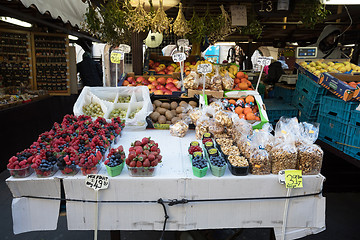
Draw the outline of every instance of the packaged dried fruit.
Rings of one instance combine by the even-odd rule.
[[[266,150],[262,149],[259,149],[255,150],[255,149],[251,152],[249,162],[250,166],[250,170],[251,174],[256,175],[263,175],[270,174],[271,172],[271,163],[268,152]]]

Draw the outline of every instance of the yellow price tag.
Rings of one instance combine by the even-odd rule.
[[[302,171],[300,170],[285,170],[285,182],[286,188],[301,188],[303,187],[302,180]]]
[[[281,130],[281,133],[286,134],[288,133],[284,130]]]
[[[120,63],[123,58],[123,53],[118,51],[112,51],[110,57],[110,59],[111,63],[118,64]]]
[[[309,130],[309,134],[310,132],[311,134],[315,132],[313,130]]]

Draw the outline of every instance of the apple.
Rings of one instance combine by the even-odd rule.
[[[175,80],[172,78],[167,78],[166,81],[166,83],[171,83]]]
[[[163,77],[161,77],[157,79],[157,82],[162,85],[165,85],[166,83],[166,79]]]
[[[146,79],[144,79],[141,83],[141,84],[146,85],[146,86],[150,84],[150,82]]]
[[[180,91],[178,88],[174,87],[170,88],[169,90],[173,92],[176,91]]]
[[[164,76],[165,72],[164,71],[160,71],[156,73],[161,74],[163,74]]]
[[[156,67],[157,67],[161,64],[159,62],[155,62],[154,65]]]
[[[160,84],[156,81],[155,81],[151,83],[152,85],[157,86]]]
[[[173,71],[167,71],[169,72],[166,74],[171,75],[173,74]]]
[[[135,82],[135,81],[134,77],[128,77],[127,80],[130,84],[131,83]]]
[[[155,73],[155,69],[153,68],[151,68],[147,71],[154,71]]]
[[[174,71],[175,67],[174,69],[174,66],[171,65],[167,66],[166,70],[167,69],[169,71]]]
[[[150,76],[148,79],[149,82],[151,83],[155,81],[156,81],[156,77],[154,76]]]
[[[164,90],[164,95],[172,95],[172,92],[169,90]]]
[[[163,91],[161,90],[155,90],[154,93],[156,95],[163,95]]]
[[[176,87],[179,89],[181,88],[181,82],[179,80],[175,79],[173,82],[173,83],[175,86]]]
[[[174,84],[170,82],[171,83],[167,83],[165,86],[166,89],[170,89],[174,87],[176,88]]]
[[[165,74],[168,74],[169,70],[166,69],[164,70]]]
[[[128,80],[124,80],[123,85],[124,86],[128,86],[130,84]]]
[[[139,83],[143,82],[145,79],[145,78],[141,76],[136,78],[136,82]]]
[[[147,86],[150,91],[154,89],[155,91],[156,87],[154,85],[150,84],[148,85]]]
[[[154,66],[154,61],[153,60],[149,60],[149,66],[152,67]]]
[[[158,73],[159,72],[163,70],[159,67],[155,67],[155,72],[157,72]]]
[[[166,68],[165,64],[160,64],[159,67],[161,70],[167,69]]]

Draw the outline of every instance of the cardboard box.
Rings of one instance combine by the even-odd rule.
[[[260,94],[256,91],[230,91],[226,92],[224,97],[229,98],[234,98],[238,99],[239,98],[243,98],[249,95],[253,95],[258,106],[260,114],[260,117],[261,121],[254,121],[256,120],[249,121],[252,125],[254,130],[255,129],[261,129],[263,125],[269,121],[266,111],[266,109]]]
[[[318,83],[327,89],[335,95],[345,101],[359,101],[359,92],[360,90],[359,83],[357,88],[354,88],[348,85],[346,82],[356,82],[360,81],[360,76],[358,75],[345,74],[327,73],[323,73],[320,78],[319,77]]]
[[[224,91],[220,90],[217,91],[213,90],[205,90],[205,94],[208,96],[210,96],[216,98],[223,98],[224,94]],[[203,92],[202,90],[198,90],[188,89],[188,97],[193,97],[197,94],[198,95],[202,94]]]

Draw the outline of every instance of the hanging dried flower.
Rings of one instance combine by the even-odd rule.
[[[168,18],[163,8],[163,2],[164,1],[160,0],[160,5],[156,12],[156,13],[154,17],[152,20],[151,27],[152,32],[157,32],[161,33],[166,32],[164,33],[169,33],[171,25],[172,18]]]
[[[144,32],[148,30],[151,22],[151,18],[144,8],[145,3],[144,2],[142,6],[140,3],[140,0],[139,0],[138,5],[134,10],[129,10],[129,15],[127,19],[126,25],[129,27],[132,32],[138,32],[136,33],[143,32]]]
[[[237,30],[235,29],[237,28],[232,28],[231,25],[231,20],[229,15],[225,10],[223,5],[220,6],[221,11],[221,15],[219,15],[217,21],[218,19],[219,26],[217,30],[213,32],[212,33],[209,37],[210,41],[211,41],[215,42],[219,40],[223,40],[228,36]]]
[[[186,20],[184,15],[182,11],[182,3],[179,4],[179,9],[177,17],[173,24],[173,31],[175,35],[182,37],[187,34],[191,31],[191,29],[188,22]]]

